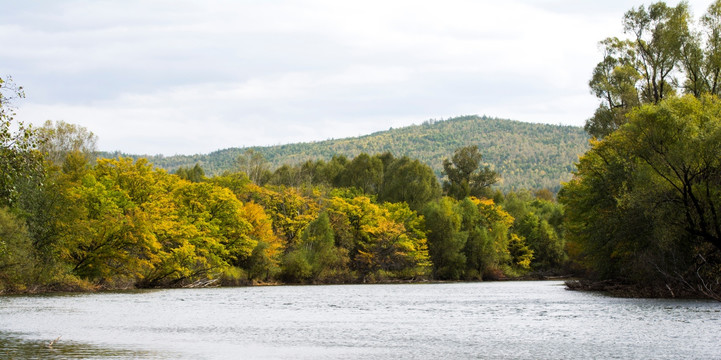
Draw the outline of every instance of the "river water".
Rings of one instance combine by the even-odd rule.
[[[721,303],[708,301],[620,299],[594,293],[566,291],[561,281],[426,284],[295,286],[189,289],[40,296],[0,296],[0,358],[45,358],[228,359],[525,359],[651,358],[658,359],[721,359]]]

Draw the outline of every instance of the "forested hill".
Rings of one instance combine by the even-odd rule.
[[[470,145],[478,145],[483,155],[483,161],[501,175],[501,182],[497,185],[503,190],[527,188],[548,188],[555,191],[560,187],[560,182],[569,180],[576,161],[588,148],[588,137],[580,127],[528,123],[482,116],[465,116],[444,120],[429,120],[422,124],[383,131],[360,137],[252,148],[262,154],[269,161],[271,170],[283,164],[295,164],[310,160],[322,159],[329,160],[335,153],[353,157],[362,152],[372,154],[390,152],[397,157],[405,155],[429,164],[440,178],[443,158],[449,158],[457,148]],[[181,166],[190,167],[199,163],[208,176],[234,169],[236,158],[249,148],[230,148],[206,154],[165,156],[143,156],[122,154],[134,158],[145,157],[157,166],[172,171]],[[115,157],[120,153],[104,153],[102,156]]]

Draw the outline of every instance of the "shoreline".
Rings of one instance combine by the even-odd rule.
[[[88,294],[110,292],[135,291],[179,289],[222,288],[262,287],[269,286],[308,286],[331,285],[383,285],[406,284],[439,284],[462,283],[498,282],[519,281],[558,281],[571,278],[571,275],[552,276],[536,275],[527,275],[522,277],[481,280],[436,280],[424,279],[402,280],[390,280],[371,282],[338,282],[316,283],[295,283],[273,282],[248,282],[240,284],[223,284],[216,282],[207,286],[194,286],[192,283],[186,286],[168,287],[116,287],[110,288],[99,286],[92,288],[81,288],[69,286],[66,288],[59,286],[39,286],[24,290],[16,291],[10,291],[6,290],[0,291],[0,297],[8,296],[43,295],[72,294]]]
[[[277,286],[307,286],[330,285],[382,285],[405,284],[439,284],[493,282],[526,281],[563,281],[566,290],[600,293],[604,293],[610,296],[620,298],[649,299],[684,299],[719,300],[685,289],[678,289],[643,286],[617,280],[593,280],[581,278],[570,274],[562,275],[529,274],[521,277],[480,280],[437,280],[423,279],[401,280],[391,280],[372,282],[339,282],[317,283],[249,282],[241,284],[225,284],[214,282],[207,286],[194,286],[190,283],[188,286],[144,288],[140,287],[119,287],[109,288],[98,286],[91,288],[82,288],[70,286],[64,288],[60,286],[39,286],[19,291],[0,290],[0,298],[8,296],[34,296],[76,294],[89,294],[134,291],[211,288],[231,288]]]
[[[583,291],[601,293],[605,293],[611,296],[619,298],[652,299],[688,299],[711,300],[718,300],[706,295],[695,292],[685,288],[672,287],[666,283],[666,287],[654,286],[644,286],[619,280],[592,280],[579,278],[581,279],[570,279],[564,282],[567,290],[572,291]]]

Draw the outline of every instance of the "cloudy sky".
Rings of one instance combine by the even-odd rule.
[[[29,1],[0,0],[0,76],[10,75],[26,89],[27,98],[19,103],[18,120],[40,125],[46,120],[61,120],[87,127],[99,137],[99,149],[142,154],[204,154],[221,148],[279,144],[355,136],[435,119],[474,114],[553,124],[582,125],[598,104],[586,86],[592,70],[601,57],[597,42],[608,36],[623,36],[621,21],[624,11],[649,1],[621,0],[440,0],[359,1],[315,0],[284,1],[230,0]],[[688,1],[696,17],[703,14],[712,0]]]

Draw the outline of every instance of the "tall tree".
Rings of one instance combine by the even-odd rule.
[[[477,146],[467,146],[456,150],[453,155],[451,160],[445,159],[443,162],[444,173],[449,179],[443,183],[443,189],[446,195],[453,197],[460,200],[468,196],[483,197],[488,195],[489,188],[498,181],[498,175],[487,166],[480,168],[482,156]]]
[[[391,161],[384,173],[384,177],[382,190],[379,196],[379,201],[398,202],[404,202],[408,204],[410,208],[418,211],[428,202],[437,198],[441,195],[441,190],[436,177],[431,168],[417,160],[412,160],[406,156]]]
[[[689,19],[688,4],[682,1],[675,7],[670,7],[663,2],[658,2],[650,5],[647,10],[644,6],[632,9],[625,14],[623,19],[624,31],[632,35],[638,57],[636,62],[638,71],[642,75],[641,96],[644,102],[657,103],[674,92],[675,79],[671,77],[681,57],[681,49],[689,36]]]
[[[455,204],[453,199],[445,197],[435,202],[432,202],[426,205],[423,210],[423,214],[426,220],[427,228],[429,232],[428,239],[429,254],[433,264],[433,273],[436,278],[442,279],[459,280],[463,275],[466,268],[466,257],[462,251],[466,243],[468,236],[468,232],[463,232],[461,228],[462,220],[461,214],[455,211]]]
[[[355,187],[359,189],[364,193],[370,195],[377,194],[380,190],[383,179],[383,162],[377,157],[372,157],[365,153],[361,153],[352,160],[345,168],[341,176],[341,182],[342,186]]]
[[[31,238],[23,222],[11,213],[5,208],[0,207],[0,294],[7,289],[12,290],[18,288],[23,288],[31,279],[34,262],[34,256]]]
[[[587,120],[585,128],[588,133],[599,138],[606,136],[626,122],[626,115],[630,109],[642,103],[657,103],[667,97],[676,93],[679,82],[674,76],[678,73],[687,77],[680,86],[687,91],[699,94],[702,90],[703,65],[705,56],[701,50],[699,37],[690,30],[690,17],[687,2],[680,2],[676,7],[671,7],[662,2],[656,2],[647,7],[641,6],[627,11],[623,18],[624,32],[630,35],[630,39],[607,38],[600,43],[604,53],[603,59],[595,68],[589,85],[592,91],[602,102],[592,118]]]

